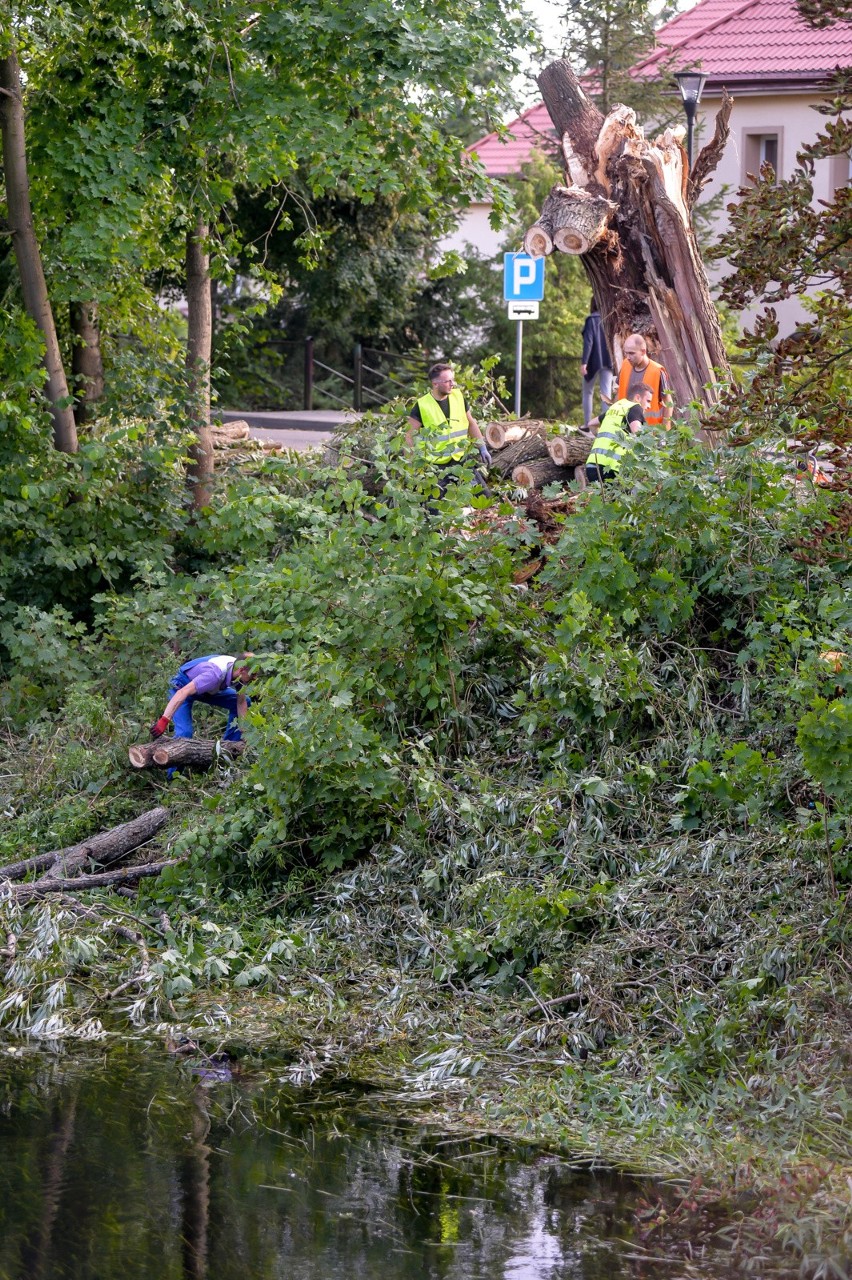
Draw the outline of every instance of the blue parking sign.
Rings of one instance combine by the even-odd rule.
[[[536,258],[524,253],[504,253],[504,301],[542,301],[544,294],[545,270],[545,257]]]

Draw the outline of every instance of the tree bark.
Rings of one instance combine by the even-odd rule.
[[[151,839],[167,823],[169,812],[165,807],[157,807],[124,824],[96,835],[72,847],[57,851],[51,866],[37,883],[68,877],[91,861],[107,867]]]
[[[520,488],[529,490],[538,489],[552,483],[570,484],[574,479],[574,466],[559,466],[549,458],[532,460],[515,467],[512,472],[512,481]]]
[[[26,151],[24,114],[20,72],[16,54],[12,52],[0,60],[0,123],[9,228],[19,273],[25,310],[41,331],[45,345],[44,363],[47,373],[46,394],[53,420],[54,445],[59,451],[77,453],[78,446],[76,426],[43,269],[41,255],[32,217]]]
[[[523,438],[531,423],[502,423],[494,422],[487,424],[484,434],[489,448],[493,450],[499,450]]]
[[[716,401],[715,383],[730,374],[717,314],[712,301],[691,224],[686,156],[678,134],[669,129],[652,144],[645,139],[632,110],[617,104],[605,119],[584,92],[568,62],[559,59],[538,77],[544,100],[561,140],[567,170],[565,186],[554,187],[538,221],[550,227],[565,226],[590,209],[607,210],[606,224],[595,232],[597,239],[579,253],[599,305],[610,351],[620,365],[626,337],[636,331],[646,336],[651,354],[668,368],[676,404],[684,409],[693,399],[709,406]],[[703,180],[708,169],[699,156]]]
[[[547,436],[543,427],[536,427],[525,433],[521,439],[508,445],[497,453],[492,462],[493,468],[505,477],[509,477],[515,467],[526,461],[548,457]]]
[[[150,864],[140,864],[135,866],[116,869],[108,872],[47,880],[14,886],[15,901],[22,905],[51,893],[80,892],[87,890],[136,883],[139,879],[160,874],[163,870],[182,862],[183,858],[174,858]]]
[[[152,755],[154,765],[162,767],[172,767],[209,768],[220,756],[231,757],[241,754],[245,746],[244,741],[208,740],[177,738],[155,743]]]
[[[99,317],[99,305],[97,301],[84,302],[71,302],[70,307],[70,322],[74,343],[72,353],[72,382],[76,399],[76,417],[78,425],[90,417],[92,408],[103,395],[105,382],[100,338]]]
[[[592,448],[593,438],[589,433],[578,431],[562,436],[551,437],[547,442],[548,453],[552,461],[560,467],[572,467],[585,462]]]
[[[191,395],[190,424],[197,438],[190,450],[192,460],[188,474],[193,506],[198,510],[210,504],[214,466],[213,439],[210,420],[211,386],[210,378],[212,343],[212,312],[210,282],[210,260],[207,245],[209,229],[203,218],[199,218],[192,232],[188,233],[186,247],[186,287],[188,324],[186,366],[189,374]]]

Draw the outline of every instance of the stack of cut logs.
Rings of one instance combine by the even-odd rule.
[[[227,423],[221,422],[211,423],[211,435],[215,451],[223,450],[262,452],[278,452],[284,447],[280,442],[252,438],[249,424],[242,419]]]
[[[592,435],[581,429],[570,429],[559,435],[547,435],[547,423],[532,418],[511,421],[489,423],[485,430],[485,437],[493,459],[492,468],[521,489],[534,490],[553,483],[568,484],[577,477],[574,470],[584,464],[591,450],[593,439]]]

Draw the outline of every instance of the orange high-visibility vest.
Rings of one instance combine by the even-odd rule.
[[[645,420],[648,425],[660,425],[663,419],[660,389],[661,374],[666,372],[663,366],[651,359],[643,372],[642,381],[652,388],[653,395],[650,407],[644,412]],[[628,398],[628,389],[634,367],[625,359],[621,366],[618,385],[617,400]]]

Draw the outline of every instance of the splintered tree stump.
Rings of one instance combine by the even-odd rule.
[[[544,101],[560,138],[566,166],[566,184],[552,189],[538,219],[525,238],[526,251],[537,255],[549,252],[547,241],[558,250],[579,253],[600,309],[608,343],[618,368],[627,336],[636,331],[646,336],[651,356],[667,367],[677,405],[684,407],[694,401],[710,406],[716,401],[718,382],[731,377],[718,317],[712,301],[692,225],[690,205],[698,189],[707,180],[724,147],[731,100],[724,100],[714,138],[698,157],[690,183],[685,152],[679,132],[668,129],[652,143],[645,138],[633,111],[619,103],[604,117],[587,96],[567,60],[551,63],[538,78]]]
[[[551,458],[547,457],[520,464],[514,468],[511,474],[513,483],[522,489],[528,490],[539,489],[549,484],[556,483],[567,485],[574,481],[574,468],[570,466],[560,466],[553,462]]]
[[[573,467],[585,462],[592,448],[593,438],[590,434],[579,430],[568,434],[550,438],[547,442],[548,453],[552,461],[556,464],[563,467]]]
[[[168,819],[168,809],[159,806],[126,823],[91,837],[77,845],[61,850],[55,851],[52,864],[38,882],[68,877],[91,861],[104,866],[112,864],[144,844],[160,831]]]
[[[493,459],[492,467],[505,477],[510,476],[514,468],[524,462],[548,457],[547,436],[543,427],[539,426],[526,432],[523,437],[499,451]]]
[[[153,763],[161,767],[185,767],[201,769],[209,768],[219,757],[230,758],[239,755],[244,749],[244,741],[205,740],[178,738],[165,741],[161,740],[154,744]]]

